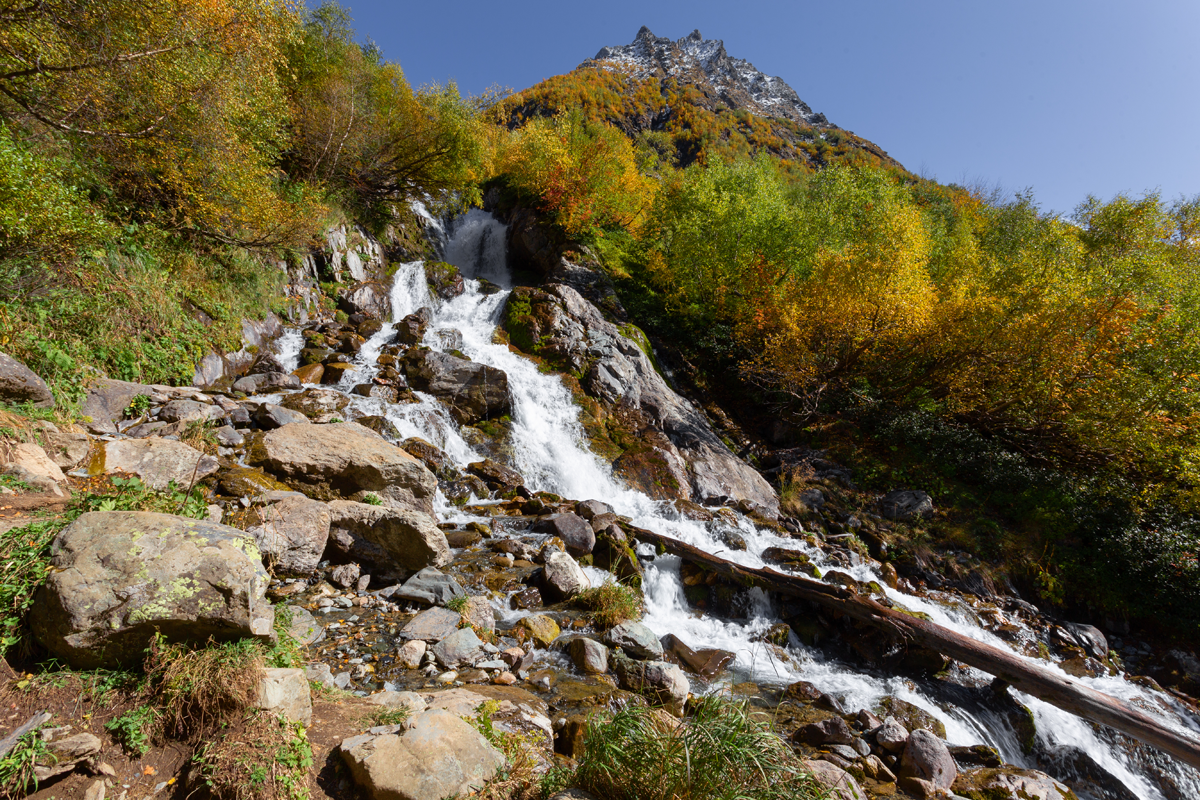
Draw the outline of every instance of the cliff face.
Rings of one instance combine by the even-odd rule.
[[[729,56],[722,41],[704,39],[698,29],[676,41],[655,35],[644,25],[630,45],[601,48],[595,57],[582,65],[629,71],[636,78],[675,78],[679,83],[712,87],[728,106],[763,116],[784,118],[808,125],[829,125],[824,115],[813,111],[782,78],[765,75],[746,60]]]

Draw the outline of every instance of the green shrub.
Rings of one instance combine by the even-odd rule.
[[[592,618],[599,627],[609,628],[627,621],[639,619],[643,612],[643,597],[637,589],[612,581],[607,581],[599,586],[588,589],[580,593],[572,599],[575,604],[591,612]]]

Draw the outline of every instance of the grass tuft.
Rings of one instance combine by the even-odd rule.
[[[580,607],[591,612],[592,620],[600,627],[609,628],[627,621],[639,619],[642,615],[644,608],[643,597],[638,590],[624,584],[608,581],[601,585],[584,591],[574,597],[573,602]]]

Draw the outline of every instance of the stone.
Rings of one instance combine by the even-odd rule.
[[[87,457],[92,445],[91,437],[87,433],[61,431],[52,423],[43,420],[37,423],[43,447],[47,455],[60,469],[67,470],[76,467]]]
[[[67,495],[63,488],[67,482],[66,476],[41,446],[31,443],[21,442],[0,450],[0,459],[7,453],[7,458],[0,466],[0,472],[12,475],[38,489],[60,496]]]
[[[694,650],[673,634],[667,634],[660,639],[663,650],[663,659],[675,663],[707,680],[713,679],[726,669],[737,657],[733,652],[717,649],[708,649]]]
[[[288,497],[259,511],[264,523],[247,530],[254,537],[264,558],[277,574],[294,575],[309,575],[314,573],[324,553],[330,530],[331,514],[326,504],[304,497]]]
[[[511,398],[509,394],[507,375],[501,370],[447,353],[438,352],[415,346],[405,355],[403,364],[408,383],[414,389],[432,394],[444,403],[458,424],[469,425],[484,419],[492,419],[511,413]]]
[[[457,267],[451,264],[440,261],[425,261],[425,274],[430,291],[444,300],[449,300],[462,294],[465,290],[465,284],[462,276]]]
[[[402,708],[407,709],[412,716],[422,713],[428,708],[425,701],[420,695],[410,691],[385,691],[368,696],[367,702],[371,704],[394,709]]]
[[[353,538],[365,541],[379,549],[384,557],[384,566],[399,567],[408,570],[417,570],[449,564],[454,559],[443,532],[435,524],[432,516],[422,511],[339,500],[328,504],[331,520],[331,528],[345,531]]]
[[[87,387],[87,393],[80,409],[80,414],[86,428],[93,433],[116,433],[115,421],[124,419],[126,411],[137,396],[154,394],[155,390],[151,386],[107,379],[98,379]]]
[[[590,522],[596,517],[605,514],[613,514],[613,508],[607,504],[597,500],[587,500],[576,503],[575,509],[576,513],[584,519]]]
[[[401,437],[401,433],[392,422],[385,417],[376,415],[355,418],[354,422],[378,434],[387,440],[399,440]]]
[[[346,409],[350,402],[349,398],[337,390],[315,387],[311,387],[299,392],[287,395],[281,399],[280,406],[300,413],[315,423],[327,423],[337,419],[344,419]]]
[[[840,717],[834,716],[816,723],[811,723],[797,730],[793,736],[796,740],[812,746],[835,745],[850,745],[854,739],[854,735],[848,724]]]
[[[421,639],[414,639],[404,643],[399,649],[397,653],[397,661],[401,667],[408,669],[416,669],[420,667],[423,658],[427,650],[427,643]]]
[[[491,489],[511,489],[523,485],[524,481],[522,476],[511,468],[492,459],[488,458],[483,461],[470,463],[466,469],[469,473],[483,480]]]
[[[930,713],[916,705],[892,696],[887,696],[881,700],[876,710],[882,717],[892,716],[909,731],[920,729],[927,730],[940,739],[946,739],[946,730],[944,724]]]
[[[337,566],[332,571],[330,578],[334,584],[346,589],[356,584],[361,574],[361,569],[359,565],[355,563],[350,563]]]
[[[884,750],[890,753],[901,754],[910,736],[908,730],[894,718],[889,716],[883,722],[875,734],[876,743]]]
[[[957,766],[946,745],[941,739],[925,730],[916,730],[910,734],[904,748],[899,773],[900,778],[915,778],[926,781],[941,789],[950,789],[957,775]]]
[[[586,637],[580,637],[572,640],[569,646],[569,651],[573,662],[580,671],[586,674],[605,674],[608,670],[608,649],[601,643]]]
[[[157,415],[160,420],[172,423],[188,423],[202,421],[208,421],[221,418],[225,414],[220,407],[187,399],[176,399],[165,404],[160,410]]]
[[[180,492],[218,471],[219,464],[216,458],[207,455],[179,441],[152,438],[140,440],[123,439],[100,443],[89,466],[89,474],[129,473],[138,476],[147,486],[160,491],[167,491],[172,481]]]
[[[443,606],[456,596],[465,596],[465,591],[455,578],[445,575],[435,568],[429,567],[420,571],[390,593],[391,600],[401,599],[435,605]]]
[[[300,380],[302,385],[317,385],[321,384],[324,372],[324,365],[319,363],[313,363],[300,366],[291,373]]]
[[[374,383],[362,383],[355,386],[351,389],[351,393],[358,396],[377,399],[387,403],[397,403],[400,398],[400,393],[398,389],[393,386]]]
[[[274,430],[292,424],[308,424],[310,421],[304,414],[269,403],[264,403],[252,413],[252,420],[263,430]]]
[[[141,663],[147,643],[156,630],[172,641],[202,644],[211,637],[220,641],[249,637],[273,640],[274,609],[264,597],[269,581],[256,544],[245,532],[226,526],[158,513],[156,512],[86,512],[56,536],[51,548],[53,566],[29,616],[35,637],[53,656],[77,669],[111,668]]]
[[[485,634],[494,633],[496,618],[495,611],[487,597],[479,596],[471,596],[468,600],[466,605],[462,612],[463,620],[473,628]]]
[[[537,587],[529,587],[515,594],[510,599],[510,608],[517,610],[525,610],[539,608],[545,606],[540,591]],[[512,555],[505,554],[509,561],[510,566],[512,562]]]
[[[340,750],[353,778],[373,800],[440,800],[461,795],[484,786],[505,765],[505,758],[471,725],[452,713],[438,709],[430,709],[413,718],[411,727],[402,734],[353,737],[342,742]]]
[[[247,461],[252,466],[258,466],[290,486],[316,499],[333,500],[350,496],[360,491],[375,492],[388,505],[433,513],[433,497],[437,490],[437,479],[422,463],[371,430],[352,422],[320,425],[289,425],[266,433],[248,449]]]
[[[213,434],[218,443],[221,447],[234,448],[243,446],[245,442],[245,437],[233,427],[229,425],[225,425],[214,430]]]
[[[877,502],[880,514],[888,519],[907,521],[931,516],[935,510],[931,498],[926,492],[915,490],[895,490],[886,495]]]
[[[330,688],[339,688],[329,666],[323,663],[307,665],[304,669],[306,677],[309,681]]]
[[[542,594],[553,602],[560,602],[571,598],[590,587],[590,581],[576,561],[568,554],[556,549],[550,549],[545,558]]]
[[[560,513],[547,516],[539,520],[533,527],[533,531],[559,537],[566,546],[567,553],[577,558],[590,554],[595,546],[596,538],[591,526],[583,517],[573,513]]]
[[[543,614],[534,614],[519,619],[513,627],[519,630],[523,630],[537,643],[543,647],[548,647],[561,634],[561,630],[555,619]]]
[[[249,375],[236,380],[232,386],[233,391],[242,392],[248,395],[263,393],[273,393],[281,390],[301,388],[301,379],[295,375],[281,372],[270,372],[261,374]]]
[[[1101,660],[1107,659],[1109,651],[1107,639],[1101,631],[1094,626],[1076,623],[1064,623],[1062,627],[1078,645],[1094,658]]]
[[[971,800],[1076,800],[1074,793],[1067,786],[1048,775],[1039,771],[1014,767],[976,769],[957,775],[952,788],[955,793]]]
[[[256,497],[273,492],[286,492],[290,494],[300,494],[292,492],[288,486],[274,479],[257,469],[233,466],[222,470],[217,474],[217,484],[221,493],[231,497]]]
[[[483,654],[483,643],[473,629],[468,627],[458,629],[432,647],[431,650],[439,663],[450,669],[473,665]]]
[[[275,714],[289,721],[300,723],[307,727],[312,721],[312,704],[309,683],[304,670],[295,668],[265,668],[263,677],[259,684],[256,707]]]
[[[681,669],[675,665],[659,661],[639,661],[623,657],[612,658],[621,688],[639,693],[662,706],[675,717],[682,717],[690,688],[690,683]]]
[[[338,298],[338,308],[349,314],[360,314],[373,318],[386,318],[390,313],[389,293],[386,287],[375,281],[361,281],[366,277],[366,272],[361,267],[355,271],[354,263],[361,260],[353,249],[347,252],[347,260],[352,277],[362,282],[342,291]]]
[[[4,403],[16,405],[28,403],[38,408],[54,408],[55,402],[53,394],[43,379],[20,362],[0,351],[0,403]]]
[[[419,437],[411,437],[403,441],[400,446],[411,455],[420,460],[430,469],[439,480],[455,480],[460,474],[452,458],[441,449]]]
[[[307,646],[323,639],[325,634],[324,629],[307,609],[296,605],[286,606],[291,615],[291,622],[289,626],[289,633],[297,642],[301,646]]]
[[[811,775],[815,782],[828,792],[825,800],[868,800],[868,796],[863,791],[852,776],[844,770],[826,761],[821,760],[809,761],[805,760],[801,765],[803,769]]]
[[[638,622],[632,621],[627,621],[612,628],[605,636],[605,640],[608,645],[621,648],[624,653],[633,658],[644,660],[660,660],[663,656],[663,648],[656,634],[646,626]]]
[[[462,615],[449,609],[439,607],[435,607],[421,612],[406,624],[399,633],[400,638],[407,640],[422,640],[426,642],[437,642],[452,634],[457,629]]]

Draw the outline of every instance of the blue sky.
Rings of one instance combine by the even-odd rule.
[[[824,112],[830,121],[877,143],[911,170],[945,182],[971,182],[1003,187],[1008,193],[1030,186],[1044,209],[1067,213],[1090,193],[1107,199],[1119,192],[1161,191],[1167,199],[1200,193],[1200,52],[1194,41],[1200,28],[1200,4],[1194,0],[1060,0],[983,2],[979,0],[861,0],[770,2],[657,2],[622,0],[594,3],[508,0],[402,3],[391,0],[346,0],[360,35],[373,39],[416,85],[453,79],[469,94],[495,83],[521,90],[551,75],[567,72],[603,46],[629,43],[641,25],[676,40],[697,27],[706,38],[722,38],[729,53],[787,81],[814,110]]]

